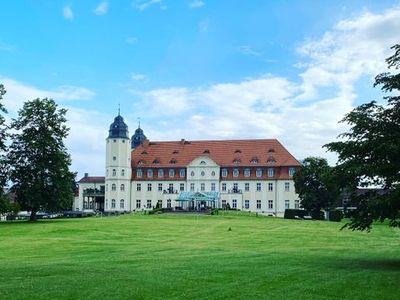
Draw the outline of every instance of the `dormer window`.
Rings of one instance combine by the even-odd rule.
[[[158,177],[161,178],[164,176],[164,170],[163,169],[159,169],[158,172]]]
[[[241,153],[242,151],[240,149],[236,149],[234,153]]]
[[[274,169],[272,168],[268,168],[268,177],[274,177]]]
[[[275,153],[275,149],[274,148],[270,148],[268,151],[268,153]]]
[[[169,163],[172,164],[176,164],[177,160],[174,158],[172,158]]]
[[[210,153],[209,149],[206,149],[202,152],[205,154],[209,154]]]
[[[201,165],[206,165],[206,162],[205,161],[201,161],[200,164]]]
[[[180,177],[185,177],[185,169],[180,169]]]
[[[146,162],[143,160],[139,160],[138,163],[138,165],[144,165]]]
[[[148,154],[146,150],[144,150],[144,152],[143,150],[141,154],[143,155],[147,155]]]
[[[169,177],[174,177],[175,175],[175,170],[173,169],[169,169]]]
[[[222,169],[221,174],[222,177],[227,177],[228,173],[228,170],[226,169]]]
[[[257,168],[256,171],[256,177],[262,177],[262,169],[261,168]]]
[[[143,173],[142,169],[137,169],[136,173],[138,178],[139,178],[143,177]]]
[[[270,156],[269,158],[268,156],[267,163],[276,163],[276,161],[274,157],[273,156]]]
[[[180,153],[178,152],[180,151],[175,150],[171,153],[176,154]]]
[[[238,177],[239,175],[239,169],[235,168],[234,170],[233,168],[233,177]]]
[[[237,158],[236,157],[233,161],[234,164],[240,164],[241,163],[241,159]]]
[[[253,157],[250,162],[254,164],[258,164],[259,163],[259,159],[257,157]]]
[[[153,176],[153,170],[152,169],[148,169],[147,172],[147,176],[148,178],[152,178]]]
[[[244,176],[246,177],[250,177],[250,173],[251,173],[249,168],[246,168],[244,171]]]
[[[156,158],[156,159],[153,160],[153,164],[159,164],[160,162],[160,160]]]
[[[293,176],[295,172],[295,168],[289,168],[288,173],[289,171],[289,176],[292,177],[293,177]]]

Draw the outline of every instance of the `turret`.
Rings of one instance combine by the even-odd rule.
[[[105,205],[105,211],[128,211],[131,209],[130,200],[130,190],[131,164],[130,155],[131,153],[128,127],[125,123],[122,116],[119,113],[110,126],[109,134],[106,140],[106,182]]]

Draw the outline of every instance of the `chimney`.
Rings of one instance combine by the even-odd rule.
[[[88,173],[84,173],[84,176],[85,178],[89,176],[89,174]]]

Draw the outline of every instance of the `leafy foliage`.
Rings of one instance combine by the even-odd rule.
[[[7,168],[4,159],[3,153],[6,149],[7,128],[5,123],[5,119],[2,113],[7,113],[2,102],[3,97],[6,92],[3,85],[0,83],[0,213],[7,212],[10,208],[8,204],[8,201],[5,196],[3,188],[5,185],[7,178]]]
[[[71,160],[63,141],[67,136],[69,130],[66,126],[65,109],[58,109],[57,105],[53,100],[45,98],[26,102],[20,111],[18,119],[12,121],[11,128],[17,132],[11,135],[12,141],[7,157],[7,161],[10,167],[10,178],[13,183],[12,190],[16,193],[17,199],[22,208],[31,211],[31,220],[36,220],[36,212],[42,209],[53,212],[69,208],[72,203],[73,193],[71,184],[75,175],[69,171]]]
[[[336,204],[340,194],[339,188],[335,179],[336,177],[333,168],[329,166],[326,159],[317,157],[308,157],[303,162],[302,166],[294,175],[295,190],[301,200],[301,206],[319,219],[321,209],[322,210],[328,210]]]
[[[350,214],[351,221],[347,226],[354,230],[369,230],[373,222],[377,220],[382,221],[388,217],[391,226],[400,227],[400,106],[400,96],[396,95],[383,97],[387,102],[386,106],[373,101],[359,106],[345,116],[342,122],[346,123],[351,126],[350,130],[340,135],[341,141],[333,142],[324,146],[329,150],[338,153],[339,158],[337,170],[341,175],[341,186],[349,191],[351,204],[358,208]],[[394,74],[386,72],[376,76],[374,86],[381,86],[382,91],[386,93],[400,90],[400,73]],[[400,44],[392,47],[396,53],[386,60],[390,68],[400,69]],[[385,192],[379,193],[373,190],[359,196],[355,191],[358,186],[372,186],[381,186]]]

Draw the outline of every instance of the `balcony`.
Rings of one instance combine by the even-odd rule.
[[[98,189],[88,188],[83,190],[83,196],[86,197],[95,197],[104,196],[105,192],[104,188]]]

